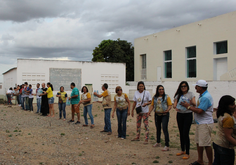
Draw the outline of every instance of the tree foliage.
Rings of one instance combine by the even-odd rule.
[[[92,61],[97,62],[117,62],[126,63],[126,81],[133,81],[134,79],[134,48],[131,43],[124,40],[116,39],[118,40],[103,40],[93,51],[93,57]]]

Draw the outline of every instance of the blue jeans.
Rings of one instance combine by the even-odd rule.
[[[112,132],[111,127],[110,115],[111,113],[112,108],[108,108],[110,109],[104,109],[105,113],[104,121],[105,123],[104,130],[107,132]]]
[[[88,113],[91,120],[91,124],[93,125],[94,123],[94,119],[92,113],[92,104],[89,105],[85,106],[84,105],[83,117],[84,115],[85,124],[88,125],[87,113]]]
[[[29,97],[25,97],[25,104],[26,110],[29,110]]]
[[[11,98],[11,94],[7,94],[7,101],[8,105],[12,105]]]
[[[63,116],[65,120],[66,118],[66,110],[65,112],[66,103],[58,103],[59,109],[59,117],[61,120],[62,116],[62,110],[63,112]]]
[[[25,101],[24,97],[21,97],[21,106],[23,110],[25,109],[24,102]]]
[[[41,98],[37,98],[37,113],[41,113]]]
[[[21,95],[18,95],[18,104],[21,104]]]
[[[127,113],[128,109],[122,110],[117,109],[116,111],[118,123],[118,137],[125,138],[126,138],[126,129]]]
[[[214,143],[213,142],[214,154],[214,160],[213,165],[234,165],[235,157],[235,153],[234,149],[228,149],[220,146]]]
[[[33,111],[33,98],[29,98],[29,110],[32,111]]]
[[[161,139],[160,140],[161,136],[161,126],[162,124],[162,128],[165,136],[165,146],[169,147],[169,137],[168,128],[169,116],[169,112],[164,115],[157,115],[159,114],[155,113],[155,121],[156,129],[157,143],[160,143]]]

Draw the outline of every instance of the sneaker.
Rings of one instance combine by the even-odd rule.
[[[121,140],[124,140],[126,138],[121,137]]]
[[[80,124],[80,121],[78,121],[74,124]]]
[[[70,120],[69,122],[74,122],[74,120]]]
[[[162,150],[163,151],[169,151],[169,147],[165,146]]]

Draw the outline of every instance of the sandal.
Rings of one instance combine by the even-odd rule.
[[[139,138],[135,138],[130,141],[140,141],[140,139]]]
[[[161,147],[161,143],[157,143],[152,146],[154,147]]]
[[[90,127],[91,129],[95,127],[95,125],[91,125]]]
[[[182,159],[186,160],[190,158],[190,156],[189,155],[185,154]]]
[[[176,154],[176,156],[180,156],[186,154],[186,152],[182,152],[184,151],[181,152]]]

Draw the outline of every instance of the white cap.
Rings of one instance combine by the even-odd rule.
[[[208,83],[204,80],[198,80],[195,85],[194,83],[193,85],[203,87],[208,87]]]

